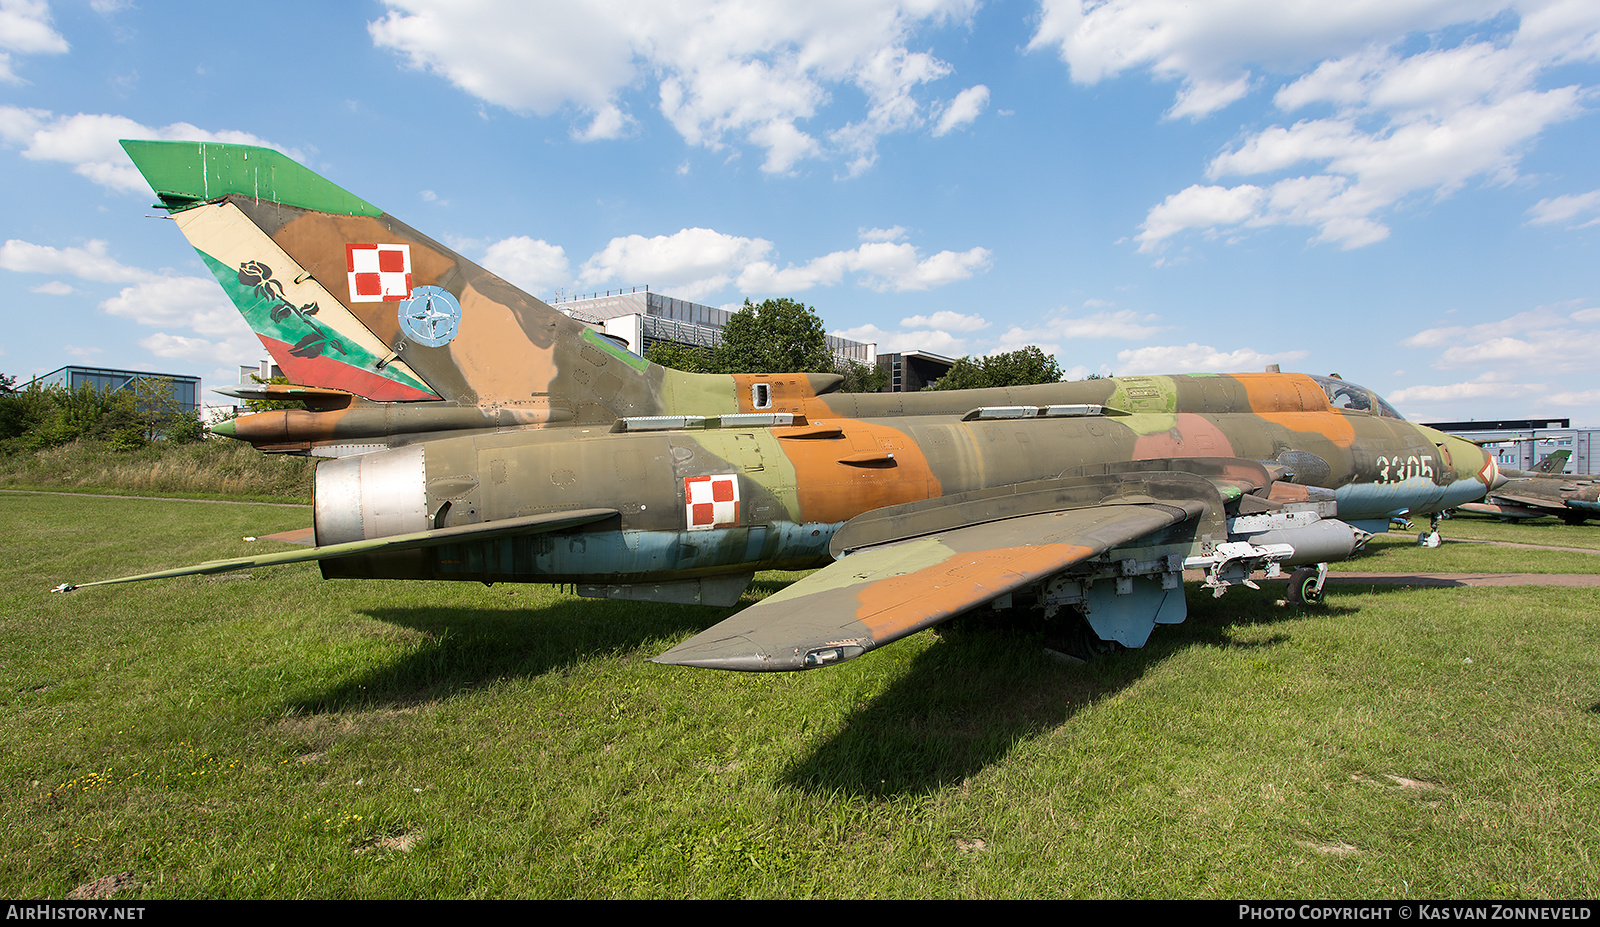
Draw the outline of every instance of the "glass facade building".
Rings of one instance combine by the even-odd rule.
[[[87,385],[109,392],[126,389],[132,391],[140,380],[169,379],[172,383],[173,396],[184,411],[198,411],[201,388],[201,378],[180,374],[73,366],[67,366],[35,378],[28,385],[58,385],[73,390]]]

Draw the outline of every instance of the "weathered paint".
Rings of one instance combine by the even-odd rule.
[[[1069,544],[1047,544],[969,552],[862,588],[857,595],[856,616],[875,640],[890,639],[935,617],[958,611],[991,596],[984,593],[1033,574],[1050,570],[1060,564],[1080,561],[1096,553],[1091,548]]]
[[[1134,444],[1133,459],[1154,459],[1174,457],[1205,456],[1231,457],[1236,455],[1225,431],[1210,418],[1194,413],[1177,413],[1172,416],[1173,422],[1170,428],[1161,431],[1153,430],[1141,435]]]
[[[129,140],[121,143],[162,201],[159,205],[176,212],[235,193],[266,202],[287,203],[333,213],[380,215],[380,210],[275,150],[251,146],[202,142]]]
[[[388,353],[386,346],[365,328],[324,288],[243,216],[236,206],[225,202],[194,207],[175,215],[180,228],[191,241],[207,243],[196,251],[282,369],[297,382],[331,386],[384,402],[438,398],[402,361],[377,366]],[[326,331],[332,338],[307,340]]]
[[[795,437],[778,428],[772,431],[779,454],[793,469],[800,517],[808,521],[841,522],[864,511],[941,494],[940,484],[920,446],[900,430],[870,421],[838,422],[842,430],[837,438]]]

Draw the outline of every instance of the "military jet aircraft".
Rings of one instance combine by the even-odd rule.
[[[1503,470],[1504,483],[1492,489],[1482,501],[1465,503],[1458,507],[1465,511],[1498,516],[1503,520],[1515,522],[1530,518],[1554,516],[1571,525],[1579,525],[1589,518],[1600,517],[1600,477],[1588,475],[1568,475],[1563,472],[1572,452],[1563,449],[1547,456],[1531,471]]]
[[[1155,626],[1185,619],[1183,571],[1200,570],[1214,595],[1294,566],[1290,598],[1320,599],[1327,562],[1345,558],[1397,518],[1432,515],[1481,497],[1499,479],[1495,460],[1472,443],[1407,422],[1376,394],[1341,379],[1274,373],[1129,377],[1022,387],[906,394],[841,394],[834,374],[695,375],[653,365],[284,156],[263,148],[196,142],[122,142],[168,212],[295,386],[262,386],[254,396],[305,399],[307,410],[261,412],[212,429],[264,449],[329,457],[315,475],[314,549],[202,564],[113,582],[318,560],[323,576],[564,583],[584,596],[734,606],[756,570],[822,568],[656,658],[659,662],[741,670],[796,670],[838,663],[977,607],[1031,602],[1091,650],[1142,646]]]

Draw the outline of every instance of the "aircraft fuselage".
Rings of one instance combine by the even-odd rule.
[[[324,575],[621,585],[678,582],[765,569],[809,569],[830,562],[829,541],[842,524],[860,514],[891,506],[1005,486],[1103,472],[1131,461],[1230,457],[1286,467],[1283,491],[1307,485],[1335,490],[1339,519],[1376,533],[1395,515],[1428,515],[1484,494],[1486,457],[1470,443],[1391,417],[1329,409],[1310,377],[1263,375],[1138,378],[1159,383],[1166,397],[1161,410],[1127,411],[1109,405],[1131,389],[1126,381],[1094,381],[956,394],[830,396],[796,401],[771,424],[729,424],[763,417],[753,412],[675,429],[641,421],[642,431],[573,426],[471,432],[324,463],[318,477],[317,540],[321,544],[578,509],[612,507],[620,513],[610,520],[563,532],[325,561]],[[1270,401],[1250,394],[1250,388],[1274,390]]]

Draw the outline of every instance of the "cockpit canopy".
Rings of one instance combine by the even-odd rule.
[[[1359,385],[1334,377],[1313,376],[1312,378],[1322,387],[1328,398],[1330,404],[1334,409],[1365,412],[1392,419],[1405,420],[1402,416],[1379,395]]]

